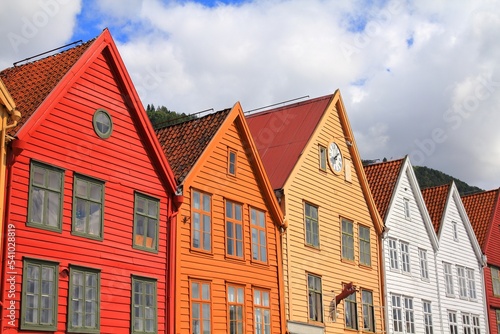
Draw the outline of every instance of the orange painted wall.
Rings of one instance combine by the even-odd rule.
[[[176,324],[176,333],[191,333],[190,310],[190,295],[189,280],[194,279],[210,282],[212,299],[211,310],[212,333],[226,333],[228,329],[227,292],[226,285],[231,284],[244,286],[245,301],[244,314],[244,326],[247,333],[254,332],[254,321],[252,288],[269,289],[271,302],[271,333],[282,333],[281,324],[279,280],[280,276],[278,262],[279,258],[280,240],[279,231],[269,212],[270,208],[266,202],[260,189],[264,186],[256,180],[253,161],[246,153],[250,147],[243,142],[241,135],[241,125],[233,121],[226,132],[220,130],[202,157],[184,183],[184,202],[181,207],[178,218],[177,249]],[[191,248],[191,233],[192,223],[191,214],[193,189],[211,195],[212,225],[212,252],[205,253]],[[242,204],[243,215],[244,260],[227,258],[225,244],[225,199]],[[268,263],[258,263],[251,260],[251,235],[249,215],[251,206],[266,213],[267,249]],[[237,163],[236,176],[227,175],[227,160],[228,148],[237,151]]]

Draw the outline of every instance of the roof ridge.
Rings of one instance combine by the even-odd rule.
[[[156,127],[155,130],[156,131],[168,128],[172,128],[177,126],[186,125],[186,123],[199,121],[203,121],[205,118],[213,116],[221,113],[230,111],[233,108],[225,108],[205,115],[200,117],[191,118],[191,119],[188,118],[188,117],[193,114],[187,114],[186,116],[182,116],[178,118],[177,119],[187,118],[185,121],[179,122],[174,124],[161,126],[160,122],[160,126]],[[162,123],[167,123],[175,121],[176,119],[172,119],[173,120],[168,120]]]
[[[251,117],[264,115],[268,113],[275,112],[277,112],[283,109],[288,109],[312,103],[325,99],[329,99],[333,98],[334,94],[329,94],[322,96],[313,98],[298,102],[292,103],[277,107],[268,109],[263,111],[249,114],[246,115],[246,118],[251,118]]]
[[[91,44],[98,38],[96,37],[93,38],[87,41],[74,46],[63,50],[59,52],[54,53],[41,58],[38,58],[32,61],[29,61],[25,63],[18,65],[14,65],[0,70],[0,75],[5,71],[7,71],[13,69],[19,69],[25,66],[32,65],[37,63],[49,59],[47,58],[58,57],[77,48],[81,47],[88,44]],[[34,56],[26,58],[27,59],[35,58],[38,56],[34,54]],[[14,64],[21,62],[23,62],[23,60],[22,60],[15,63]],[[44,54],[43,52],[37,55],[40,55]]]

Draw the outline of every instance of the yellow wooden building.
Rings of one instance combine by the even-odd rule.
[[[282,235],[285,297],[285,308],[288,332],[295,334],[384,332],[380,238],[383,231],[383,223],[372,199],[354,138],[339,91],[334,94],[288,105],[247,116],[249,127],[288,225],[287,231]]]

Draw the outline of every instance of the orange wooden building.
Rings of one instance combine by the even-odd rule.
[[[3,70],[0,76],[23,118],[4,133],[9,144],[7,174],[7,185],[4,232],[8,248],[2,260],[1,294],[2,310],[0,333],[150,333],[167,332],[173,306],[169,248],[171,238],[170,229],[175,222],[176,202],[174,177],[109,32],[105,30],[98,38],[51,56]]]
[[[247,126],[240,104],[236,103],[233,108],[220,111],[206,116],[155,130],[171,166],[179,186],[177,193],[185,197],[179,213],[176,236],[176,323],[175,333],[235,333],[285,333],[283,300],[280,232],[285,228],[282,215]]]

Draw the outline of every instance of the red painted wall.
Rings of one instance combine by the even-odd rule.
[[[494,266],[500,269],[500,205],[497,203],[495,214],[488,233],[486,243],[485,251],[487,258],[488,266]],[[485,268],[485,282],[488,310],[488,319],[491,334],[499,334],[496,319],[496,309],[500,309],[500,297],[495,297],[493,294],[493,289],[492,285],[491,272],[489,268]]]
[[[68,91],[52,110],[46,110],[50,115],[39,125],[26,142],[26,147],[12,166],[10,213],[8,224],[14,224],[16,233],[15,276],[15,327],[10,326],[5,319],[2,324],[4,333],[17,333],[19,326],[23,257],[27,257],[59,262],[59,271],[72,264],[101,270],[100,305],[100,333],[129,333],[131,313],[131,274],[157,279],[157,295],[158,331],[164,333],[166,325],[167,255],[169,219],[171,215],[171,203],[167,196],[167,186],[160,181],[159,170],[152,164],[151,155],[144,136],[140,135],[122,95],[122,91],[105,56],[101,55]],[[62,234],[26,226],[27,215],[30,159],[64,169],[64,196]],[[98,241],[72,235],[71,230],[73,190],[73,181],[75,173],[105,181],[104,218],[104,241]],[[132,248],[135,191],[160,199],[159,250],[157,254]],[[113,120],[113,132],[110,138],[103,140],[94,133],[92,122],[93,113],[99,108],[107,109]],[[58,293],[58,333],[64,333],[66,329],[69,279],[60,274]],[[37,118],[36,112],[31,118]]]

